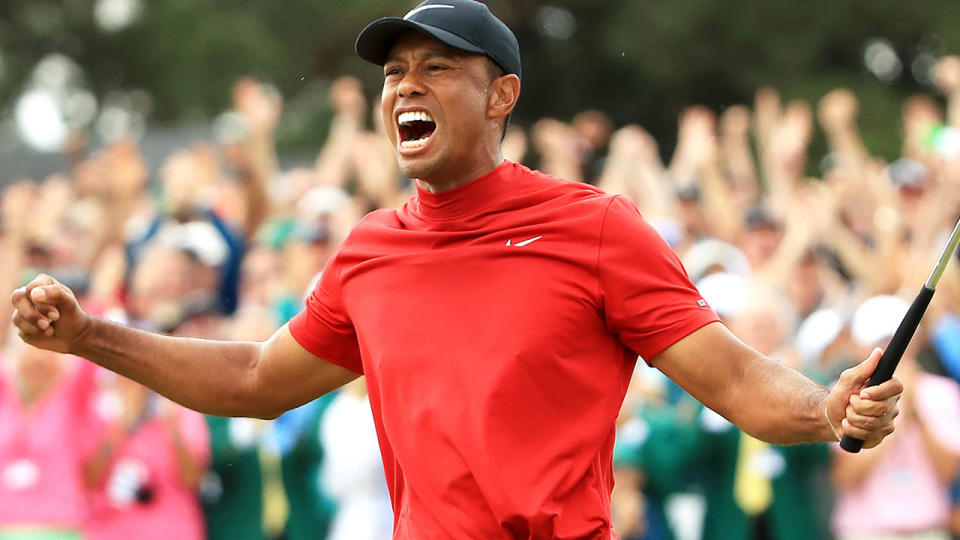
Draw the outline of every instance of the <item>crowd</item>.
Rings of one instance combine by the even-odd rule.
[[[584,111],[568,122],[544,118],[528,129],[510,126],[503,143],[505,158],[628,197],[681,257],[704,297],[742,340],[824,384],[890,338],[960,212],[960,60],[950,56],[938,64],[935,77],[948,107],[924,95],[908,99],[902,110],[903,155],[891,163],[870,154],[857,131],[857,96],[845,89],[832,90],[816,105],[782,100],[772,88],[758,90],[753,106],[736,105],[716,113],[694,106],[680,116],[677,146],[666,164],[653,137],[637,125],[617,128],[599,111]],[[335,112],[326,141],[312,166],[280,170],[273,135],[283,109],[281,98],[257,80],[241,79],[233,89],[230,133],[172,154],[152,176],[135,142],[119,140],[94,153],[72,152],[70,169],[37,183],[21,180],[8,183],[0,198],[0,291],[11,291],[43,270],[70,286],[89,312],[130,325],[189,338],[262,340],[297,312],[328,258],[358,219],[373,208],[402,206],[414,187],[399,173],[379,115],[371,115],[359,81],[344,76],[331,85],[330,104]],[[0,328],[0,539],[231,538],[389,539],[393,519],[363,379],[271,421],[201,416],[82,359],[32,349],[3,324]],[[618,424],[613,515],[618,532],[626,539],[948,538],[960,534],[960,489],[953,489],[960,462],[960,273],[953,264],[898,372],[906,387],[895,434],[877,449],[850,456],[829,445],[775,447],[752,438],[698,403],[644,362],[639,363]],[[817,167],[808,163],[808,144],[819,125],[831,152]],[[11,306],[0,302],[0,319],[9,320]]]

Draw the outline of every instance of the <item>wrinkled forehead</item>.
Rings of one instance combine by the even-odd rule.
[[[472,56],[481,57],[482,56],[457,49],[441,42],[425,33],[415,30],[410,30],[400,35],[392,44],[386,58],[386,62],[397,61],[404,61],[416,58],[427,58],[437,56],[451,58],[463,58]]]

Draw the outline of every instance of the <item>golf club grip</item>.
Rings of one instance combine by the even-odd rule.
[[[868,381],[867,386],[873,386],[881,384],[891,378],[901,358],[908,346],[934,294],[934,290],[923,287],[911,305],[885,350],[874,372]],[[841,448],[851,453],[857,453],[862,449],[863,440],[844,435],[840,443]]]

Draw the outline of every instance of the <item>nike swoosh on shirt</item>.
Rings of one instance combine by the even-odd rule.
[[[522,247],[530,244],[544,237],[541,235],[527,240],[516,243],[512,243],[512,239],[510,239],[506,242],[506,246],[518,247]]]

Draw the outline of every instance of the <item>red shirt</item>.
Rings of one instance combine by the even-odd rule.
[[[327,266],[304,311],[289,323],[293,337],[312,354],[366,375],[395,516],[396,539],[473,538],[612,538],[610,499],[615,422],[638,354],[648,359],[695,330],[718,319],[689,280],[677,257],[630,203],[586,185],[560,180],[506,161],[489,174],[439,195],[420,190],[400,211],[382,210],[369,214],[354,229]]]

